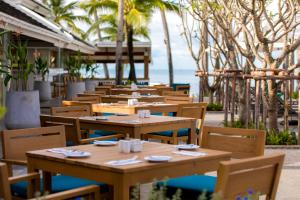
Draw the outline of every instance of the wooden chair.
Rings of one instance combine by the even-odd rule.
[[[197,142],[199,143],[200,139],[200,134],[202,131],[205,116],[207,105],[207,103],[192,103],[188,104],[180,104],[179,107],[177,115],[179,117],[183,117],[194,118],[198,120],[197,126],[195,127],[197,132],[198,132]],[[188,139],[188,130],[186,129],[180,129],[180,130],[157,132],[159,133],[152,133],[143,135],[144,140],[145,139],[155,139],[160,140],[165,143],[179,144],[178,143],[179,140],[183,141],[187,141]]]
[[[192,98],[188,96],[165,96],[165,102],[171,104],[179,104],[188,103],[192,103]]]
[[[46,127],[50,126],[63,125],[65,126],[66,140],[69,146],[70,145],[74,145],[89,144],[89,143],[94,141],[95,140],[105,140],[115,138],[121,138],[125,136],[122,134],[115,134],[103,136],[93,135],[95,137],[89,137],[89,134],[87,130],[81,131],[80,127],[80,123],[78,118],[66,117],[58,116],[42,115],[40,116],[41,122],[41,126]]]
[[[100,103],[100,96],[95,95],[91,96],[91,95],[89,96],[78,96],[73,98],[72,100],[74,101],[83,102],[95,104]]]
[[[4,152],[2,161],[9,164],[20,165],[26,166],[26,152],[31,151],[51,148],[64,147],[66,142],[65,135],[65,131],[64,126],[60,125],[60,126],[45,127],[37,128],[24,129],[12,130],[6,130],[1,133],[3,144],[3,152]],[[57,176],[52,176],[52,185],[57,186],[62,182],[69,183],[68,188],[76,189],[80,192],[85,192],[79,188],[82,186],[88,186],[96,184],[98,185],[98,183],[90,181],[83,179],[61,175]],[[27,197],[32,197],[33,193],[35,191],[39,191],[39,188],[37,184],[34,184],[35,187],[30,188],[30,184],[25,185],[21,183],[20,185],[13,187],[14,191],[14,194],[18,194],[18,197],[24,198],[22,194],[27,193]],[[40,178],[38,173],[33,173],[28,176],[14,177],[9,179],[9,183],[12,184],[16,183],[18,181],[25,181],[34,178],[35,180]],[[7,175],[12,174],[12,171],[8,171],[5,166]],[[63,189],[57,189],[53,192],[62,192]],[[0,196],[1,194],[1,185],[0,186]],[[55,193],[53,197],[59,194]],[[70,194],[67,191],[65,194]],[[25,191],[27,187],[29,190]],[[101,182],[99,185],[103,185]],[[83,189],[89,189],[87,187]],[[17,191],[21,189],[23,191]],[[77,190],[73,190],[75,193]],[[89,187],[92,188],[97,188],[95,187]],[[60,199],[58,198],[52,198],[55,199]],[[7,191],[7,187],[5,190]],[[33,189],[34,191],[30,191]],[[77,193],[78,195],[81,193]]]
[[[228,200],[237,199],[238,196],[246,197],[250,188],[254,194],[259,193],[262,197],[264,194],[267,200],[275,200],[284,159],[284,154],[278,154],[276,155],[262,156],[238,160],[225,161],[220,163],[217,177],[202,175],[196,175],[180,177],[168,180],[164,185],[165,185],[168,196],[172,196],[178,189],[181,189],[181,195],[182,199],[196,200],[205,190],[208,197],[213,193],[220,195],[220,200]],[[158,183],[158,187],[160,187],[162,183]]]
[[[190,86],[188,85],[177,85],[175,88],[176,91],[183,91],[187,94],[191,93],[190,92]]]
[[[25,152],[27,151],[43,149],[59,147],[65,146],[65,130],[64,126],[60,125],[56,126],[44,128],[33,128],[27,129],[9,130],[5,130],[1,133],[3,158],[2,161],[6,161],[10,170],[12,165],[27,165]]]
[[[211,149],[232,152],[232,158],[238,158],[236,159],[254,157],[264,155],[265,140],[266,134],[264,130],[246,129],[230,128],[214,127],[204,126],[203,129],[201,139],[201,147]]]
[[[8,169],[5,163],[0,163],[0,199],[2,198],[5,200],[9,200],[16,199],[10,194],[12,193],[10,185],[13,184],[26,181],[31,182],[39,186],[40,178],[40,177],[39,173],[31,173],[19,176],[11,177],[9,177],[8,170]],[[83,196],[87,198],[87,199],[91,199],[96,200],[100,198],[100,187],[96,185],[88,185],[90,186],[86,186],[66,191],[48,195],[42,197],[42,199],[47,200],[56,200],[69,199],[78,197]],[[33,198],[32,200],[33,200],[37,198]],[[30,188],[27,189],[30,190]]]
[[[91,106],[90,103],[72,102],[75,103],[70,106],[56,107],[51,107],[51,115],[56,116],[73,117],[79,117],[88,116],[92,116]],[[68,101],[63,101],[63,105],[66,105],[66,102],[70,102]],[[73,106],[73,105],[77,105],[75,106]]]
[[[190,96],[183,91],[163,91],[162,94],[162,96],[171,96],[182,97],[186,97]]]

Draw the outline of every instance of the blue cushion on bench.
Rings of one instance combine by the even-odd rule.
[[[74,177],[70,176],[60,175],[58,176],[53,176],[52,179],[52,193],[55,193],[73,189],[90,185],[97,185],[101,187],[101,193],[108,192],[108,187],[106,184],[79,178]],[[27,187],[28,183],[26,181],[22,181],[11,185],[11,190],[13,195],[18,197],[25,198],[27,197]],[[42,189],[42,184],[40,189],[41,191]]]
[[[162,186],[166,188],[167,193],[166,191],[168,197],[172,197],[176,192],[179,188],[181,191],[181,199],[197,200],[200,195],[204,192],[206,192],[206,197],[211,197],[211,196],[214,191],[215,186],[216,182],[216,177],[203,175],[193,175],[191,176],[186,176],[175,178],[170,179],[165,182],[160,182],[156,183],[156,188],[158,188]]]
[[[162,132],[157,132],[151,133],[149,134],[156,135],[164,136],[168,137],[172,137],[173,131],[160,131]],[[183,129],[179,129],[179,131],[177,133],[177,137],[178,137],[188,136],[188,128],[181,128]],[[196,133],[198,134],[199,133],[199,129],[196,129]]]

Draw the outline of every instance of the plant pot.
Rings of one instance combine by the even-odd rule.
[[[6,93],[6,105],[7,113],[6,113],[4,122],[7,129],[18,129],[29,128],[40,127],[40,109],[39,92],[37,91],[10,91]]]
[[[52,97],[51,92],[51,83],[46,81],[35,81],[34,84],[34,90],[38,90],[39,91],[39,95],[40,101],[47,101],[51,100]]]
[[[85,82],[69,82],[67,85],[67,94],[66,99],[68,100],[72,100],[72,98],[76,97],[78,93],[82,93],[86,90],[85,86]]]
[[[99,84],[99,81],[98,80],[86,79],[85,82],[85,86],[87,91],[95,91],[96,86],[100,85]]]

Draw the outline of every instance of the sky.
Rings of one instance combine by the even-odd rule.
[[[166,13],[169,30],[170,34],[171,44],[173,56],[173,63],[174,69],[195,69],[196,71],[196,66],[194,61],[190,55],[186,44],[184,39],[181,35],[181,21],[179,16],[173,13]],[[151,67],[156,69],[168,69],[166,50],[164,42],[164,37],[161,19],[160,12],[156,11],[153,16],[151,22],[149,26],[150,32],[150,37],[152,45],[152,60]],[[65,2],[70,2],[75,0],[68,0]]]

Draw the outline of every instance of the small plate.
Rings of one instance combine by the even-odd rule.
[[[92,154],[90,152],[78,151],[72,151],[68,152],[64,152],[63,154],[67,157],[72,158],[81,158],[88,157]]]
[[[116,141],[94,141],[94,144],[98,146],[113,146],[118,144],[118,142]]]
[[[146,160],[150,162],[166,162],[170,161],[172,157],[168,156],[148,156],[144,158]]]
[[[105,116],[97,116],[93,118],[96,120],[107,120],[109,119]]]
[[[195,150],[199,148],[199,146],[198,145],[190,144],[184,144],[182,145],[177,145],[176,148],[180,150]]]

